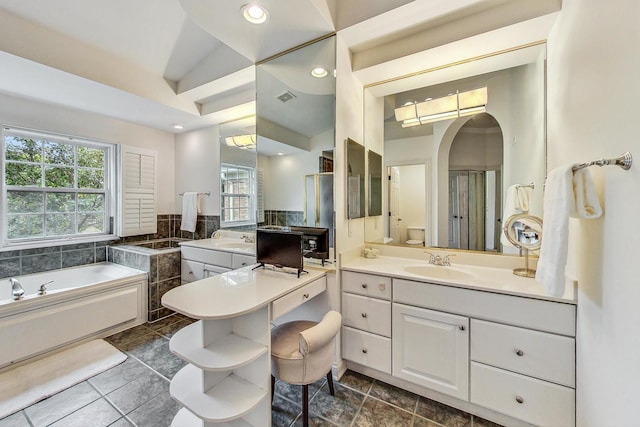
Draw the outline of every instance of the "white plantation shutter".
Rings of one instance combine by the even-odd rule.
[[[156,195],[156,151],[142,149],[137,147],[121,146],[121,172],[123,177],[122,184],[120,205],[120,227],[118,235],[122,237],[145,234],[157,233]]]
[[[256,222],[258,223],[262,223],[265,221],[264,216],[264,170],[260,167],[257,171],[257,184],[256,207],[257,215]]]

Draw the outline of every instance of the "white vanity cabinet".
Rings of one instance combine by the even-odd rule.
[[[181,245],[181,282],[184,284],[199,280],[249,265],[255,264],[255,256],[224,251],[194,247],[185,245]]]
[[[345,271],[342,275],[342,311],[343,317],[342,346],[343,358],[386,373],[391,373],[391,278]]]

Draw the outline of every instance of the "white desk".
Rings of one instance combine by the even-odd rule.
[[[325,272],[312,270],[298,278],[293,274],[261,269],[253,271],[250,266],[178,287],[166,293],[162,298],[162,305],[192,318],[201,320],[182,329],[173,336],[170,342],[171,351],[190,363],[175,375],[170,386],[170,395],[184,406],[174,418],[172,426],[177,427],[197,426],[201,427],[220,426],[269,426],[271,422],[270,379],[270,321],[300,305],[326,290]]]

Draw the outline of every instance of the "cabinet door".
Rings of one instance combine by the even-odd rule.
[[[194,281],[204,279],[204,264],[200,262],[182,259],[181,262],[181,279],[182,283],[189,283]]]
[[[394,376],[460,399],[468,400],[469,368],[469,336],[468,331],[469,319],[466,317],[394,303],[392,308],[393,314],[392,332],[393,370]]]

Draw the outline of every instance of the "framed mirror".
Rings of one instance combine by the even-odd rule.
[[[367,150],[367,175],[368,179],[367,216],[378,216],[382,215],[382,156],[379,154],[371,150]]]
[[[365,147],[352,139],[347,139],[346,144],[347,186],[346,190],[347,198],[347,219],[361,218],[365,216]]]
[[[510,214],[523,212],[505,212],[507,188],[517,185],[528,185],[530,189],[527,213],[542,216],[542,192],[546,170],[545,86],[546,46],[541,43],[445,66],[392,81],[371,85],[365,89],[365,129],[372,129],[372,134],[384,134],[383,167],[389,178],[383,179],[382,212],[397,210],[391,217],[384,216],[384,227],[365,227],[365,242],[396,245],[427,246],[501,253],[518,253],[514,246],[501,244],[500,238],[503,222]],[[425,174],[408,182],[424,182],[424,186],[404,185],[400,175],[404,166],[418,166]],[[422,210],[423,205],[424,209],[419,218],[407,221],[405,216]],[[406,198],[411,204],[401,204]]]

